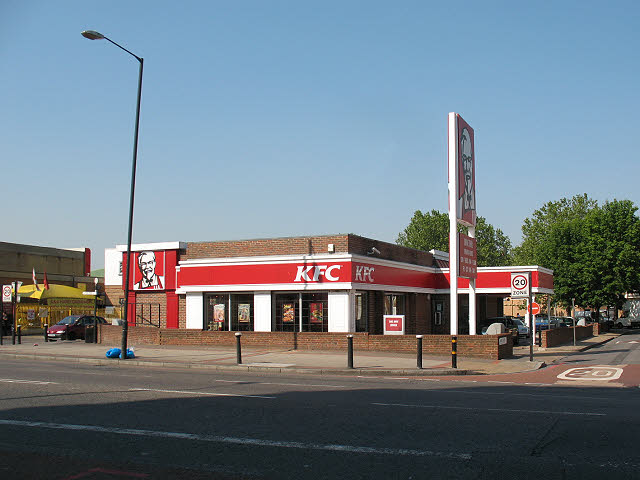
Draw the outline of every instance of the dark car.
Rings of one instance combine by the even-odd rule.
[[[93,325],[95,320],[96,324],[105,324],[107,323],[105,319],[101,317],[90,315],[72,315],[65,318],[56,324],[50,327],[47,331],[47,335],[50,340],[63,339],[74,340],[78,338],[83,339],[85,338],[86,325]]]
[[[489,318],[485,319],[482,323],[482,334],[486,334],[486,332],[489,326],[494,323],[502,323],[505,327],[507,332],[511,332],[513,341],[513,345],[519,345],[519,332],[518,325],[512,317],[505,316],[503,317],[497,317]]]

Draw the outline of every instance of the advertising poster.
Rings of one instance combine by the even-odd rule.
[[[310,303],[310,323],[315,324],[323,324],[323,303]]]
[[[284,303],[283,306],[283,314],[282,312],[283,317],[282,319],[283,323],[294,323],[295,319],[295,305],[292,303]]]
[[[238,322],[241,323],[250,323],[250,304],[238,304]]]
[[[214,307],[214,322],[218,322],[223,323],[225,322],[225,304],[215,304]]]

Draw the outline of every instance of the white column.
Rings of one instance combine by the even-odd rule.
[[[328,292],[328,332],[350,332],[356,330],[351,328],[352,319],[350,313],[352,312],[350,293],[347,291]]]
[[[470,277],[469,282],[469,335],[476,335],[476,315],[477,311],[476,292],[476,279]],[[475,238],[475,227],[468,227],[468,236],[471,238]]]
[[[271,303],[271,292],[267,291],[268,292],[254,292],[254,331],[261,331],[270,332],[272,327],[272,320],[271,316],[272,312]]]
[[[186,295],[186,329],[197,329],[202,330],[204,327],[204,307],[203,292],[188,292]]]
[[[451,335],[457,335],[458,329],[458,300],[457,296],[458,260],[457,231],[457,185],[458,173],[457,150],[458,143],[457,138],[456,123],[456,117],[455,113],[449,113],[448,120],[448,128],[449,132],[448,139],[449,144],[448,149],[448,167],[449,213],[450,232],[449,233],[449,261],[450,283],[450,331]]]

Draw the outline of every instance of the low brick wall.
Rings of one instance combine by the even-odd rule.
[[[242,332],[242,346],[250,347],[310,350],[347,350],[346,333],[276,332]],[[236,345],[235,332],[208,331],[179,329],[164,329],[130,326],[128,330],[128,344],[180,345],[207,346],[219,345],[232,346]],[[513,352],[512,340],[509,334],[495,335],[457,336],[457,351],[460,356],[471,356],[498,360],[512,356]],[[417,341],[415,335],[374,335],[364,332],[353,333],[354,350],[411,353],[416,352]],[[423,335],[423,354],[451,355],[451,335]],[[122,326],[100,325],[99,342],[116,346],[121,344]],[[507,341],[500,345],[500,340],[503,336]]]
[[[573,333],[574,327],[576,332],[575,338],[578,340],[590,337],[598,334],[597,323],[584,326],[569,327],[563,328],[557,328],[549,330],[545,330],[541,331],[542,340],[540,345],[544,348],[557,346],[573,342],[574,335]]]

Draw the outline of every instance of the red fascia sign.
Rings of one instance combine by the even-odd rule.
[[[436,288],[436,271],[413,270],[394,267],[385,265],[369,264],[349,261],[335,262],[314,261],[314,262],[280,263],[262,263],[202,265],[181,265],[178,272],[178,287],[214,285],[261,285],[355,283],[375,285],[389,285],[424,288]]]

